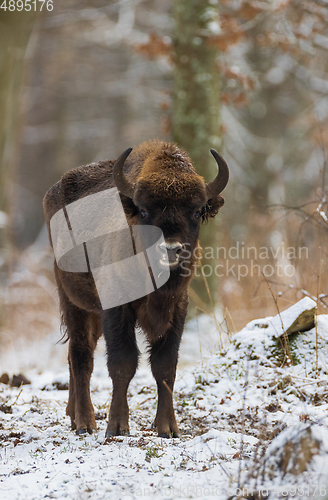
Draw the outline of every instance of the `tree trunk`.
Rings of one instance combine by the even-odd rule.
[[[209,43],[209,39],[218,19],[218,7],[210,0],[173,0],[173,15],[174,23],[173,44],[175,61],[174,72],[174,87],[172,129],[173,140],[189,153],[199,174],[203,176],[206,181],[212,180],[217,173],[216,165],[209,152],[210,148],[221,149],[222,142],[220,136],[220,80],[217,61],[218,53],[216,48]],[[203,248],[214,245],[217,227],[212,220],[208,225],[201,228],[200,240]],[[192,287],[203,302],[209,303],[209,297],[202,276],[193,280]],[[211,294],[214,299],[217,282],[217,277],[213,273],[207,279]],[[206,260],[206,264],[210,264],[213,270],[213,262]]]
[[[19,94],[21,83],[24,57],[27,45],[31,34],[36,13],[23,11],[11,11],[7,10],[8,11],[0,10],[0,44],[1,48],[0,57],[0,114],[1,118],[0,123],[0,211],[7,212],[8,198],[8,180],[13,174],[13,163],[12,159],[17,119],[17,114],[19,106]],[[2,230],[2,235],[0,243],[0,250],[4,245],[4,231]]]

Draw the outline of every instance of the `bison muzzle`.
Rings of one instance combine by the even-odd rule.
[[[106,436],[129,434],[129,412],[127,400],[127,388],[137,369],[139,352],[136,341],[135,328],[141,327],[149,345],[151,371],[157,383],[158,395],[157,411],[154,423],[160,437],[180,437],[173,407],[173,391],[180,342],[184,327],[188,303],[188,286],[199,256],[198,236],[201,223],[216,215],[224,201],[220,194],[228,182],[229,173],[226,163],[215,150],[210,150],[217,163],[219,171],[215,179],[208,183],[196,172],[188,155],[174,144],[157,141],[145,142],[133,150],[129,149],[116,161],[103,161],[73,169],[63,175],[62,179],[47,192],[44,199],[44,211],[52,246],[54,245],[51,223],[52,217],[59,212],[67,214],[69,209],[86,198],[114,188],[129,230],[133,241],[133,228],[157,227],[163,236],[153,248],[160,271],[157,276],[152,276],[152,281],[164,272],[169,273],[165,283],[141,297],[114,307],[103,306],[88,258],[88,269],[71,272],[59,265],[56,258],[54,266],[62,316],[69,342],[68,354],[70,378],[67,412],[71,419],[72,428],[79,434],[96,430],[96,422],[90,395],[90,380],[93,368],[93,355],[98,340],[103,333],[106,342],[108,371],[113,383],[112,398]],[[109,226],[112,215],[104,213],[99,209],[103,220],[108,215]],[[104,280],[108,289],[115,284]],[[82,241],[81,248],[86,249],[86,243]],[[124,253],[124,244],[119,251]]]

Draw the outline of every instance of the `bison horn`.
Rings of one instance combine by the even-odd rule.
[[[128,148],[117,160],[114,166],[113,171],[113,175],[116,186],[120,192],[129,197],[129,198],[133,198],[134,191],[135,187],[132,183],[129,182],[125,175],[123,171],[123,167],[125,162],[127,158],[130,154],[133,148]]]
[[[210,151],[216,161],[219,168],[219,172],[214,180],[206,184],[206,192],[208,200],[216,196],[223,191],[227,184],[229,179],[229,170],[227,164],[223,158],[218,154],[216,150],[212,149]]]

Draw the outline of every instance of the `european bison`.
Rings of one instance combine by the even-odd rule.
[[[65,213],[68,229],[72,232],[67,214],[68,210],[86,197],[114,188],[121,202],[129,229],[139,226],[157,226],[162,232],[162,243],[154,247],[158,255],[157,264],[169,274],[167,281],[151,293],[130,302],[109,308],[103,308],[89,261],[84,272],[69,272],[55,261],[54,269],[58,288],[63,321],[66,327],[69,341],[69,399],[66,411],[77,434],[94,431],[96,427],[94,412],[90,396],[90,379],[93,368],[93,354],[98,340],[103,333],[106,342],[108,371],[113,383],[113,390],[106,436],[129,434],[129,413],[127,401],[127,389],[137,367],[139,353],[135,336],[135,326],[140,326],[144,332],[150,347],[150,365],[158,390],[158,405],[154,424],[160,437],[180,437],[174,413],[172,393],[175,379],[179,347],[187,312],[188,300],[187,290],[198,255],[197,251],[200,223],[217,214],[224,201],[220,194],[227,184],[229,175],[227,164],[215,150],[211,150],[219,168],[218,176],[207,184],[196,172],[188,155],[174,144],[155,140],[143,143],[133,150],[129,149],[116,161],[103,161],[73,169],[65,174],[46,194],[44,200],[44,211],[52,244],[54,244],[50,221],[57,212]],[[105,206],[98,214],[111,225],[111,214],[102,213],[107,210]],[[86,251],[85,242],[79,246]]]

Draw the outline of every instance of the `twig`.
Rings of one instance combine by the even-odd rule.
[[[23,390],[23,389],[22,387],[14,402],[11,406],[13,406],[17,403],[18,399],[20,396]]]
[[[241,471],[241,461],[243,454],[243,441],[245,426],[245,407],[246,397],[248,385],[249,365],[249,357],[247,358],[246,373],[246,377],[244,391],[243,397],[242,414],[242,431],[241,435],[240,452],[240,457],[238,471],[238,488],[240,487]]]
[[[214,320],[220,337],[220,348],[222,351],[223,347],[223,343],[222,339],[221,330],[215,314],[215,308],[213,300],[211,294],[206,277],[203,271],[203,267],[201,263],[200,262],[203,277],[205,285],[207,292],[211,305],[213,313]]]
[[[284,327],[283,321],[282,320],[280,311],[278,305],[277,300],[273,293],[272,289],[265,275],[261,269],[261,273],[269,289],[276,307],[279,317],[283,331],[283,336],[285,344],[285,356],[289,358],[290,362],[293,364],[289,347],[288,340],[288,336]]]

